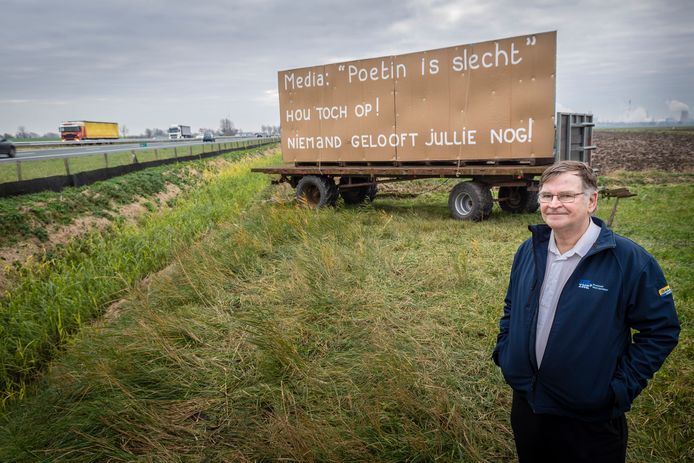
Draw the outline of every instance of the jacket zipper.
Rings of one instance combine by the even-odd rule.
[[[537,318],[539,311],[539,300],[540,296],[538,293],[537,300],[537,304],[534,310],[532,322],[530,327],[531,333],[535,333],[535,336],[531,336],[532,340],[529,351],[531,367],[533,371],[533,375],[531,381],[531,390],[532,402],[528,401],[531,408],[535,413],[534,405],[536,396],[536,386],[540,368],[537,364],[537,360],[535,354],[535,342],[537,323]],[[559,307],[564,290],[570,281],[573,280],[579,269],[587,259],[595,254],[614,247],[594,244],[585,256],[581,260],[567,281],[557,302],[557,307]],[[530,298],[532,298],[538,285],[538,279],[537,275],[530,290]],[[535,246],[535,242],[533,242],[533,251],[536,268],[539,271]],[[547,345],[545,347],[545,352],[549,351],[549,343],[552,333],[552,329],[550,329]],[[546,266],[546,255],[542,264]],[[544,282],[545,273],[541,271]]]
[[[606,249],[600,248],[594,245],[579,262],[574,270],[566,282],[557,301],[557,309],[561,306],[562,298],[566,288],[569,287],[569,283],[573,284],[578,278],[579,270],[586,266],[586,262],[594,255]],[[554,319],[548,335],[547,342],[545,349],[545,353],[549,351],[550,343],[554,329]],[[560,312],[555,312],[555,321],[556,319],[556,315]],[[538,299],[538,311],[539,309],[539,297]],[[539,373],[539,366],[537,371]]]
[[[594,245],[578,264],[564,286],[557,302],[557,308],[560,307],[563,294],[565,289],[578,278],[579,270],[586,266],[586,261],[594,255],[606,249],[597,247]],[[540,366],[535,367],[536,363],[536,358],[531,363],[534,369],[533,376],[531,382],[531,391],[533,402],[530,407],[534,410],[534,406],[536,391],[536,385],[539,374]],[[545,354],[550,351],[550,343],[554,326],[554,321],[553,321],[545,348]],[[534,316],[532,329],[536,330],[536,320],[539,310],[539,295],[538,297],[538,304]],[[534,344],[530,351],[531,356],[534,355]],[[535,288],[535,282],[532,287]]]
[[[529,298],[526,304],[536,301],[530,326],[529,347],[529,359],[533,373],[531,381],[531,387],[530,396],[527,401],[534,413],[535,411],[534,402],[535,404],[537,378],[539,371],[536,358],[534,354],[535,350],[534,344],[535,344],[537,320],[539,309],[539,293],[535,299],[535,292],[540,286],[540,275],[544,281],[545,273],[546,255],[544,261],[539,263],[537,258],[535,241],[533,243],[533,251],[536,274],[535,278],[531,287]]]

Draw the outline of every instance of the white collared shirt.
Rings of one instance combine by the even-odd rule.
[[[537,323],[535,348],[538,367],[540,367],[556,311],[559,299],[564,286],[581,260],[588,252],[596,241],[600,233],[600,227],[591,220],[588,228],[577,242],[574,247],[563,254],[558,251],[553,230],[550,235],[545,274],[540,296],[540,302]]]

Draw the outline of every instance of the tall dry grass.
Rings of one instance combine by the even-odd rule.
[[[273,158],[239,160],[235,153],[232,160],[222,161],[227,167],[218,172],[216,167],[209,181],[178,200],[176,208],[146,215],[136,224],[118,223],[104,233],[94,232],[71,242],[51,256],[25,264],[19,271],[18,285],[7,290],[0,301],[0,410],[7,401],[20,400],[26,395],[27,385],[39,377],[49,360],[55,356],[83,325],[100,316],[108,305],[119,298],[142,278],[166,265],[175,253],[184,248],[218,222],[238,214],[266,185],[266,179],[247,175],[252,166],[273,163]],[[205,163],[199,163],[198,168],[205,169]]]
[[[135,461],[513,461],[514,451],[509,423],[510,391],[489,357],[494,344],[510,265],[516,246],[528,236],[526,223],[538,221],[538,215],[509,216],[496,213],[485,223],[461,223],[447,219],[444,193],[437,192],[406,200],[383,200],[362,208],[310,211],[296,208],[282,189],[279,194],[266,193],[256,205],[178,253],[174,264],[128,294],[115,321],[87,327],[27,399],[7,413],[0,437],[2,461]],[[692,459],[692,390],[691,341],[692,248],[669,252],[674,244],[692,241],[692,184],[663,187],[642,186],[633,202],[623,202],[616,228],[627,230],[660,258],[675,292],[684,327],[682,343],[629,414],[631,429],[629,461],[688,461]],[[660,229],[656,225],[674,212],[677,216]],[[665,202],[673,206],[667,213],[660,208]]]

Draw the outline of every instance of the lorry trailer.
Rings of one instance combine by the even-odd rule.
[[[119,131],[118,124],[113,122],[79,121],[67,121],[61,123],[59,127],[59,131],[62,141],[69,141],[92,140],[108,139],[119,139]]]
[[[279,175],[278,182],[287,182],[296,189],[296,198],[311,207],[332,206],[341,196],[345,203],[352,204],[374,199],[379,184],[425,178],[460,178],[449,194],[448,206],[452,217],[464,220],[483,220],[489,217],[495,200],[503,210],[514,213],[537,211],[538,176],[555,160],[572,159],[590,163],[593,121],[590,114],[555,113],[556,31],[407,54],[280,71],[278,79],[282,141],[283,166],[252,169],[256,172]],[[493,199],[492,188],[498,188],[497,200]]]
[[[190,126],[180,125],[173,125],[168,129],[169,139],[174,139],[193,138]]]

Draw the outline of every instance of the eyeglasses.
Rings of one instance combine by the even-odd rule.
[[[538,195],[540,203],[551,203],[554,197],[556,196],[560,203],[574,203],[576,196],[584,194],[583,192],[575,193],[562,192],[557,194],[545,193],[541,193]]]

